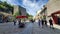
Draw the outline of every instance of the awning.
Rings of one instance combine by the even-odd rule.
[[[26,16],[16,16],[16,18],[29,18]]]
[[[57,11],[48,16],[48,17],[52,17],[51,16],[56,14],[60,14],[60,10],[58,11]]]
[[[57,11],[51,14],[60,14],[60,10],[58,11]]]

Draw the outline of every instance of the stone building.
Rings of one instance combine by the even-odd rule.
[[[27,19],[23,17],[26,17],[27,13],[26,10],[27,9],[18,5],[14,5],[14,10],[13,15],[15,15],[17,16],[14,17],[21,19],[21,23],[22,22]],[[16,14],[18,11],[19,13],[19,15],[17,15]]]
[[[27,12],[26,13],[26,8],[21,7],[20,5],[19,7],[19,11],[21,11],[21,15],[24,16],[26,16]]]
[[[47,14],[48,18],[51,17],[52,17],[53,20],[55,24],[59,24],[58,23],[60,24],[60,0],[49,0],[47,4],[46,3],[47,10]]]
[[[22,7],[18,5],[14,5],[14,10],[13,15],[17,12],[19,12],[20,15],[25,16],[26,16],[27,13],[25,8]]]

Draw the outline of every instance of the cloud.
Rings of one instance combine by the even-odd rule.
[[[40,8],[41,10],[42,4],[38,2],[35,2],[35,0],[33,2],[30,0],[24,0],[23,3],[24,6],[28,8],[25,8],[29,11],[26,11],[30,14],[35,15],[36,14],[36,10],[37,12]]]
[[[7,1],[5,0],[0,0],[1,1]]]
[[[11,4],[15,5],[19,5],[26,8],[28,13],[34,15],[36,14],[36,11],[40,10],[43,5],[47,3],[46,2],[49,0],[3,0],[1,1],[6,1]]]
[[[18,4],[17,0],[7,0],[7,2],[13,5],[18,5]]]

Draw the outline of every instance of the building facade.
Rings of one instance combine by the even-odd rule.
[[[16,12],[20,12],[18,13],[22,16],[26,16],[27,13],[25,8],[22,7],[17,5],[14,5],[14,14],[13,14],[14,16]]]
[[[60,24],[60,0],[49,0],[47,4],[46,3],[47,11],[47,16],[52,17],[53,20],[55,24],[59,24],[58,23]]]
[[[21,19],[21,23],[22,22],[27,19],[23,17],[26,17],[27,13],[26,10],[27,9],[18,5],[14,5],[14,11],[13,15],[15,15],[17,16],[14,17],[19,18]],[[17,15],[16,14],[18,11],[19,15]]]
[[[17,14],[15,13],[18,12],[19,12],[19,6],[15,5],[14,6],[13,15]]]
[[[26,8],[24,8],[20,6],[19,7],[19,14],[21,11],[21,16],[26,16],[27,15]]]

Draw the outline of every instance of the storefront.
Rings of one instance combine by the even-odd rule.
[[[53,19],[55,24],[59,24],[60,26],[60,11],[57,11],[51,14],[51,15]]]

